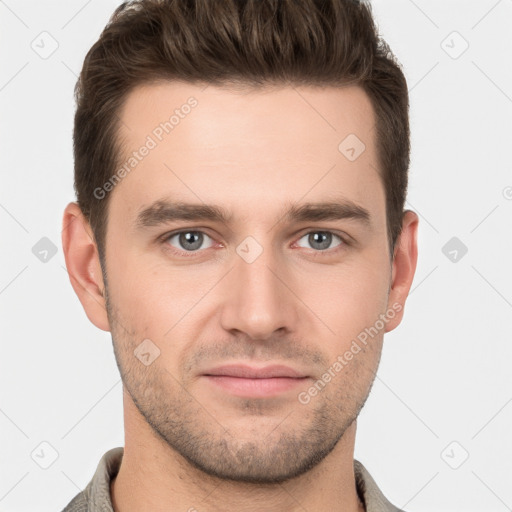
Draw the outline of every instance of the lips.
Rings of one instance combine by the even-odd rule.
[[[289,367],[281,365],[274,365],[263,367],[257,367],[245,365],[223,365],[209,370],[201,375],[216,389],[239,397],[248,398],[269,398],[290,392],[310,378],[307,375],[299,371]]]

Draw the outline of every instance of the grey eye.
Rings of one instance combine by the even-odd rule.
[[[183,232],[176,233],[168,238],[169,243],[174,247],[180,250],[188,251],[189,252],[193,251],[197,251],[198,249],[211,247],[211,243],[208,247],[202,247],[206,239],[212,239],[207,235],[200,231],[181,231]],[[174,245],[171,241],[177,238],[178,246]]]
[[[324,250],[329,249],[334,237],[343,242],[343,240],[337,235],[331,232],[327,231],[313,231],[308,233],[301,238],[298,243],[299,246],[303,247],[305,246],[300,244],[300,240],[306,239],[311,248],[321,251]]]

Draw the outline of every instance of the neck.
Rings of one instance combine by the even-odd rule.
[[[263,485],[223,480],[206,474],[192,465],[163,441],[145,421],[131,400],[124,392],[125,437],[123,458],[117,477],[111,481],[111,495],[115,512],[164,512],[184,511],[193,512],[224,512],[228,509],[249,512],[259,512],[264,508],[266,512],[299,511],[319,512],[324,510],[350,512],[364,512],[365,508],[359,500],[356,489],[353,460],[356,426],[355,422],[348,428],[333,450],[321,462],[306,473],[283,483]]]

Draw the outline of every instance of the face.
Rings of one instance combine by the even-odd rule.
[[[160,439],[192,464],[211,475],[239,481],[276,482],[302,474],[326,457],[356,418],[369,393],[379,361],[383,333],[389,329],[400,306],[391,304],[389,295],[392,272],[386,232],[385,194],[378,170],[373,109],[367,96],[360,88],[272,88],[241,91],[176,83],[141,87],[131,92],[121,113],[122,164],[127,167],[110,191],[106,245],[107,310],[117,361],[128,396]]]

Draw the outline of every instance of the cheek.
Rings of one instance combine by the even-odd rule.
[[[336,344],[347,344],[366,328],[373,326],[381,314],[385,311],[387,304],[389,272],[386,262],[374,259],[361,257],[346,265],[341,265],[337,268],[333,267],[324,275],[315,277],[314,282],[307,282],[306,287],[303,292],[304,301],[334,333],[333,338]]]
[[[192,335],[191,326],[201,325],[201,317],[208,302],[208,293],[218,280],[218,276],[208,269],[192,272],[184,267],[175,269],[160,262],[155,263],[153,258],[145,258],[140,255],[129,256],[125,255],[122,262],[110,271],[108,282],[111,301],[125,330],[131,333],[134,346],[149,338],[157,345],[161,352],[161,361],[167,363],[183,350]]]
[[[132,319],[145,319],[153,325],[168,329],[189,309],[198,301],[205,286],[200,285],[204,280],[205,274],[187,271],[186,267],[173,269],[171,265],[162,261],[162,257],[150,254],[130,253],[125,251],[122,259],[109,270],[109,288],[112,288],[112,295],[121,310]]]

